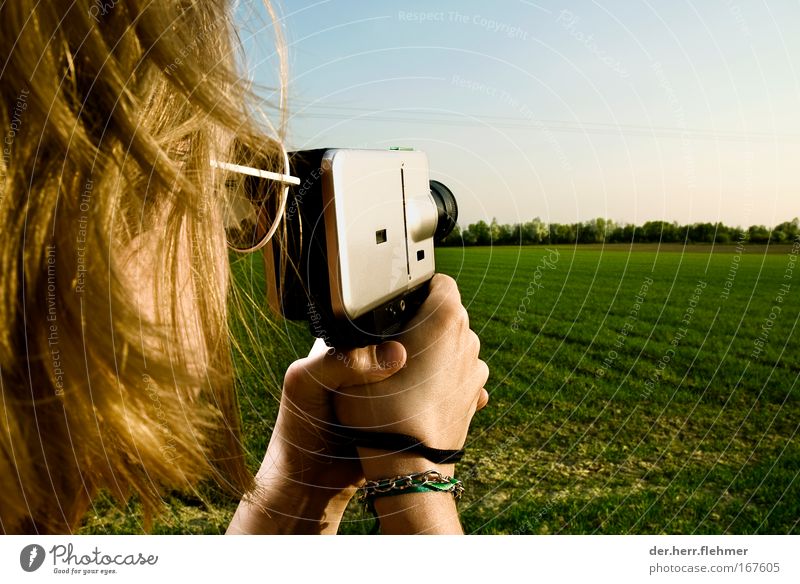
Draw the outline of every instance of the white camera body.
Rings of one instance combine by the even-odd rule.
[[[265,253],[268,266],[268,294],[271,306],[287,318],[308,320],[312,334],[325,340],[329,346],[362,346],[379,342],[397,333],[427,295],[427,284],[435,272],[434,240],[444,238],[452,229],[457,219],[457,205],[451,192],[442,183],[430,182],[427,157],[423,152],[406,150],[323,149],[291,153],[291,173],[300,178],[300,185],[289,190],[282,249],[273,244]]]

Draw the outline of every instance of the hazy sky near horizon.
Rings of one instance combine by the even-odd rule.
[[[432,176],[450,185],[459,199],[461,225],[494,217],[505,223],[525,221],[537,216],[546,221],[571,222],[600,217],[639,224],[656,218],[682,222],[717,221],[732,225],[776,224],[800,214],[800,3],[709,0],[701,2],[588,2],[377,2],[292,0],[276,6],[284,26],[290,59],[289,146],[294,149],[326,146],[372,148],[408,146],[428,152]],[[271,34],[241,9],[248,68],[256,82],[274,86],[276,76]]]

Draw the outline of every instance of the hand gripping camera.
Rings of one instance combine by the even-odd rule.
[[[423,152],[404,150],[317,149],[290,153],[291,174],[300,178],[300,185],[290,188],[284,216],[283,238],[265,248],[268,299],[273,310],[291,320],[307,320],[311,333],[333,348],[355,347],[378,343],[397,333],[425,299],[428,283],[434,273],[434,242],[441,240],[451,232],[457,221],[457,204],[453,193],[442,183],[430,180],[427,158]]]

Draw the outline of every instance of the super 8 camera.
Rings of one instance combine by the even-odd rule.
[[[434,273],[434,242],[441,240],[451,232],[457,221],[457,204],[453,193],[442,183],[430,180],[427,157],[423,152],[408,150],[317,149],[290,153],[291,173],[300,179],[300,184],[289,189],[282,237],[265,248],[268,300],[274,311],[291,320],[306,320],[313,335],[322,339],[331,347],[354,347],[377,343],[398,333],[426,297],[428,283]]]

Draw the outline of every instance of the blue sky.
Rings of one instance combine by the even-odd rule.
[[[732,225],[774,224],[800,215],[800,42],[797,34],[800,6],[797,2],[741,3],[719,0],[699,2],[360,2],[295,0],[278,5],[290,54],[290,148],[411,146],[429,153],[432,176],[449,184],[459,198],[462,224],[495,217],[502,222],[525,221],[537,216],[547,221],[572,222],[601,216],[628,223],[664,218],[684,223],[719,220]],[[249,71],[258,83],[274,85],[273,37],[261,21],[242,16]]]

